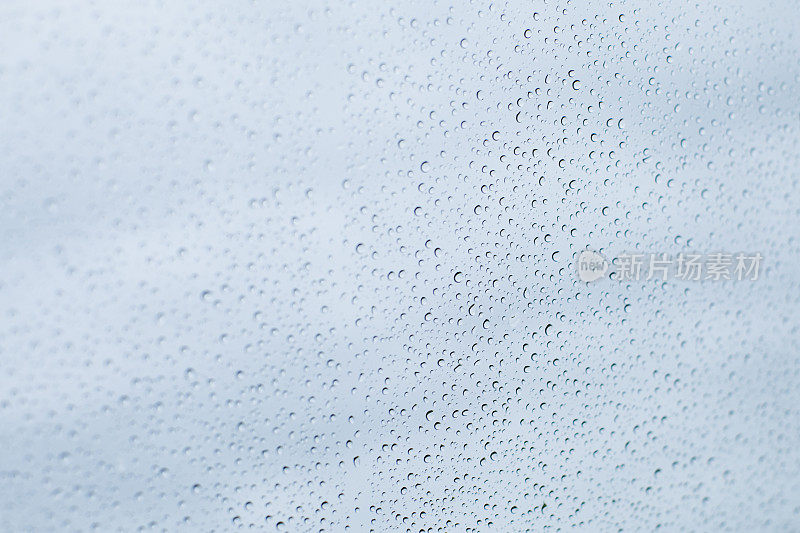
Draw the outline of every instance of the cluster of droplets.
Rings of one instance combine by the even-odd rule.
[[[798,377],[800,279],[798,271],[800,67],[792,10],[716,2],[692,6],[561,2],[335,4],[304,4],[76,6],[2,6],[0,66],[0,109],[10,125],[0,141],[0,411],[3,415],[0,518],[1,530],[315,531],[790,530],[800,524]],[[586,247],[612,257],[623,252],[758,251],[766,258],[757,282],[598,281],[587,285],[575,276],[575,257]]]

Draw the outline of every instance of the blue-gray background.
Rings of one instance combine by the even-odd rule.
[[[791,2],[444,2],[110,1],[4,0],[0,13],[0,531],[227,531],[231,530],[334,531],[787,531],[800,529],[799,309],[800,299],[800,63],[797,7]],[[573,260],[586,247],[613,256],[622,252],[760,252],[764,257],[760,280],[736,282],[578,281]]]

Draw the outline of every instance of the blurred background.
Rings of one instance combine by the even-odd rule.
[[[0,5],[0,490],[0,531],[501,531],[791,531],[800,529],[800,319],[800,183],[800,17],[793,2],[704,1],[694,3],[539,0],[527,2],[163,1],[7,0]],[[624,253],[759,253],[764,256],[758,281],[579,280],[574,260],[587,248],[611,258]]]

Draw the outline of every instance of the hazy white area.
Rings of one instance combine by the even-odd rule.
[[[44,1],[0,3],[0,483],[0,531],[447,531],[791,531],[800,529],[800,206],[800,15],[792,2],[510,2],[138,1]],[[586,248],[614,257],[621,253],[760,252],[764,259],[758,281],[580,281],[573,261]]]

